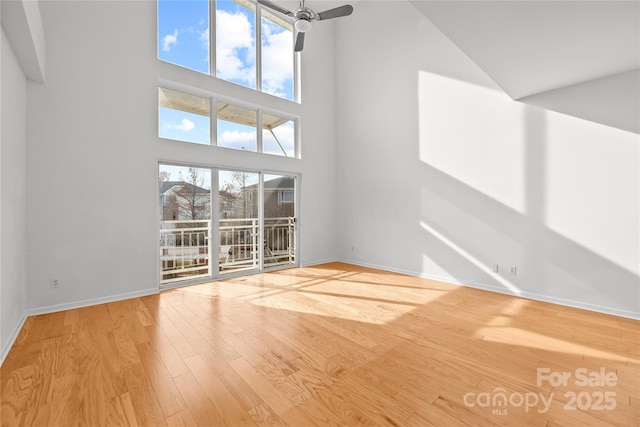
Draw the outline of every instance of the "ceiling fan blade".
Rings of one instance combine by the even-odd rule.
[[[294,52],[298,52],[302,51],[304,43],[305,33],[303,32],[298,32],[295,45]]]
[[[335,8],[322,12],[321,12],[316,15],[316,19],[323,20],[341,17],[350,15],[353,11],[353,7],[350,5],[345,5]]]
[[[268,0],[258,0],[258,4],[259,3],[276,11],[288,16],[294,16],[293,12],[290,11]]]

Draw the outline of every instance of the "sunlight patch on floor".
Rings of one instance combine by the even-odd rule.
[[[522,329],[510,327],[486,327],[478,329],[475,336],[486,341],[518,346],[524,346],[552,353],[566,353],[588,357],[605,359],[622,362],[627,362],[629,358],[615,353],[594,349],[584,345],[554,338],[547,335],[540,334]]]
[[[250,304],[271,308],[276,308],[300,313],[326,316],[329,311],[333,317],[359,322],[382,325],[392,322],[416,309],[416,305],[394,301],[385,302],[378,300],[368,300],[356,295],[339,295],[327,292],[308,292],[297,290],[298,293],[280,292],[273,294],[261,294],[250,300]],[[363,313],[375,313],[374,317]]]

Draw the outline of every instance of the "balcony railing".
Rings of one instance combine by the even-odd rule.
[[[264,229],[263,244],[259,245],[259,223],[257,218],[223,219],[219,220],[218,259],[218,267],[221,274],[259,268],[261,246],[264,266],[268,267],[295,263],[294,237],[295,233],[295,217],[282,217],[280,218],[268,218],[264,220]],[[211,235],[210,220],[175,220],[173,221],[161,221],[160,238],[160,257],[162,268],[161,283],[165,283],[210,276],[210,245],[209,236]]]

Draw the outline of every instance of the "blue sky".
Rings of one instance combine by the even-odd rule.
[[[162,1],[158,2],[158,57],[163,60],[205,73],[209,73],[209,45],[208,41],[209,21],[209,3],[205,0],[173,1]]]
[[[159,0],[158,5],[158,58],[204,73],[209,73],[209,0]],[[255,12],[228,0],[216,2],[216,77],[252,88],[256,88],[255,37]],[[290,100],[293,100],[293,36],[291,31],[262,16],[262,91]],[[159,131],[161,137],[205,144],[210,144],[210,127],[209,118],[167,108],[159,107]],[[228,147],[256,151],[256,128],[218,120],[218,145]],[[293,155],[293,124],[289,123],[273,130],[289,155]],[[264,137],[264,151],[274,154],[282,154],[282,150],[277,146],[271,135],[267,133]],[[265,11],[264,16],[271,16]]]

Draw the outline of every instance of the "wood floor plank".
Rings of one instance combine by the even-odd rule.
[[[167,418],[167,423],[169,427],[199,427],[196,421],[191,413],[188,409],[182,411],[171,416]]]
[[[177,413],[187,409],[181,395],[177,389],[159,354],[147,343],[137,345],[137,349],[140,356],[141,366],[144,368],[155,393],[156,397],[164,415],[167,418]]]
[[[138,421],[137,421],[130,394],[128,392],[111,399],[110,404],[109,413],[111,416],[108,422],[109,425],[134,426],[138,426]]]
[[[288,425],[282,421],[273,410],[264,403],[263,403],[251,409],[248,412],[257,425],[267,427],[283,427]]]
[[[296,426],[310,425],[314,423],[295,407],[295,400],[282,394],[278,388],[266,378],[258,373],[254,367],[242,357],[230,362],[231,367],[248,383],[255,389],[257,394],[263,399],[265,403],[274,410],[277,415],[291,425]]]
[[[199,383],[190,371],[182,375],[173,378],[175,384],[181,394],[197,425],[211,425],[225,427],[228,426],[223,417],[215,407],[205,391],[201,387]]]
[[[244,409],[248,410],[264,402],[254,390],[251,385],[247,384],[231,367],[222,354],[218,352],[215,343],[203,340],[194,342],[194,347],[198,350],[199,354],[207,366],[227,388]]]
[[[33,411],[30,395],[34,389],[34,375],[38,368],[36,364],[15,368],[10,371],[2,370],[2,375],[4,380],[1,393],[1,402],[0,413],[2,425],[8,425],[17,426],[25,424],[25,420],[30,412]]]
[[[125,367],[125,378],[131,402],[137,423],[141,426],[166,426],[166,420],[152,386],[141,363]]]
[[[147,332],[151,339],[148,344],[159,356],[162,360],[167,370],[172,377],[178,376],[188,372],[188,369],[183,359],[170,338],[166,335],[162,329],[154,325],[149,325],[147,328]]]
[[[51,425],[66,425],[73,426],[79,424],[79,412],[80,414],[79,402],[76,395],[79,390],[78,379],[78,374],[71,374],[66,376],[56,377],[54,381],[53,392],[54,399],[52,399],[50,410],[50,416],[48,422]]]
[[[208,366],[201,356],[197,355],[185,360],[185,361],[190,370],[202,388],[216,408],[222,415],[226,423],[230,426],[255,426],[255,423],[235,397],[224,384]]]
[[[640,321],[544,303],[344,263],[330,263],[233,278],[165,291],[158,294],[27,318],[0,370],[0,426],[288,426],[295,427],[332,426],[602,426],[640,426]],[[577,384],[578,371],[597,376],[604,373],[616,376],[612,384]],[[598,392],[614,399],[615,407],[587,406],[597,401]],[[539,369],[550,375],[570,375],[565,383],[552,384],[549,378],[539,379]],[[534,397],[548,399],[548,406],[525,407],[523,401]]]

